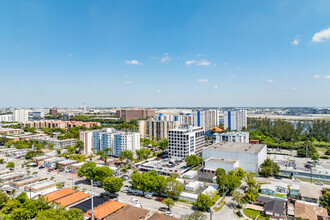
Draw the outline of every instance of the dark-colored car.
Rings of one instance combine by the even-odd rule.
[[[275,176],[275,179],[281,179],[283,178],[279,176]]]
[[[240,217],[243,217],[243,214],[240,212],[235,213]]]
[[[168,211],[167,207],[160,207],[159,210],[160,211],[164,212]]]

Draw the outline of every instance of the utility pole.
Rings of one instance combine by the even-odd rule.
[[[94,210],[93,205],[94,207],[93,200],[93,180],[91,177],[91,209],[92,211],[91,212],[92,220],[94,220]]]

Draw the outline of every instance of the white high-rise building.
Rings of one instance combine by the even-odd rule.
[[[200,153],[204,147],[205,146],[204,131],[201,127],[194,127],[190,125],[182,125],[177,129],[173,129],[169,130],[168,134],[168,138],[169,156],[171,158],[177,159],[181,159],[191,155]]]
[[[112,149],[108,154],[119,158],[121,151],[127,150],[132,151],[136,155],[136,150],[140,150],[140,134],[135,132],[127,132],[117,131],[113,129],[103,129],[96,131],[90,131],[92,136],[87,136],[81,132],[80,138],[86,140],[87,144],[86,148],[88,149],[89,145],[97,151],[104,151],[106,147]]]
[[[194,116],[193,114],[194,121],[193,125],[197,127],[201,127],[205,130],[203,131],[207,131],[214,127],[218,127],[219,125],[219,110],[213,109],[209,110],[198,110],[194,111]]]
[[[192,117],[191,113],[187,113],[189,114],[181,114],[177,116],[177,121],[178,121],[180,125],[193,125],[193,115]]]
[[[247,111],[245,110],[235,110],[231,111],[226,111],[224,114],[224,128],[233,131],[240,131],[244,128],[247,128]]]
[[[91,154],[92,152],[92,143],[93,131],[83,131],[79,132],[79,139],[84,142],[84,154],[87,155]]]
[[[0,122],[13,122],[13,115],[0,115]]]
[[[29,110],[21,109],[19,110],[14,110],[13,116],[13,120],[19,122],[19,123],[23,122],[27,122],[28,120],[29,114]]]

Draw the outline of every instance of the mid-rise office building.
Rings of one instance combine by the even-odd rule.
[[[27,122],[29,118],[28,119],[29,115],[29,111],[24,109],[19,109],[21,110],[14,110],[13,116],[13,120],[20,123],[23,122]]]
[[[136,151],[140,149],[140,134],[135,132],[125,132],[113,130],[102,130],[98,131],[93,131],[92,134],[92,148],[97,151],[103,151],[107,148],[111,149],[108,153],[112,156],[117,157],[121,156],[120,155],[121,151],[127,150],[132,151],[135,155]]]
[[[153,119],[149,120],[144,120],[138,121],[138,130],[142,138],[143,138],[147,137],[152,139],[153,140],[168,138],[168,132],[170,129],[174,129],[178,128],[179,123],[176,121],[151,120]]]
[[[204,130],[200,127],[194,127],[190,125],[182,125],[178,127],[180,128],[169,130],[168,135],[168,140],[169,154],[170,158],[175,158],[181,159],[194,154],[199,154],[202,150],[205,145],[205,138]]]
[[[116,110],[116,116],[119,117],[124,120],[130,122],[128,121],[134,120],[148,118],[153,117],[155,114],[155,110],[151,109],[118,109],[120,110]]]
[[[222,142],[234,142],[245,143],[249,143],[249,132],[230,132],[226,133],[215,133],[214,135],[214,139],[215,143]]]
[[[37,121],[22,122],[21,125],[22,128],[27,127],[31,128],[34,127],[38,129],[43,127],[52,128],[63,128],[63,129],[67,128],[71,128],[80,126],[88,128],[90,128],[94,126],[99,126],[102,124],[99,122],[91,122],[73,121],[69,121],[51,120],[35,120]]]
[[[247,128],[247,111],[245,110],[235,110],[231,111],[226,111],[224,114],[224,128],[233,131],[240,131],[244,128]]]
[[[193,112],[194,116],[193,114],[194,121],[193,125],[197,127],[201,127],[205,130],[203,131],[207,131],[214,127],[218,127],[219,125],[219,110],[213,109],[209,110],[197,110]]]

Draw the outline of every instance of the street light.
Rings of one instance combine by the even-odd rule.
[[[93,180],[91,177],[91,209],[92,211],[91,212],[92,220],[94,220],[94,210],[93,205],[94,207],[93,202]]]

